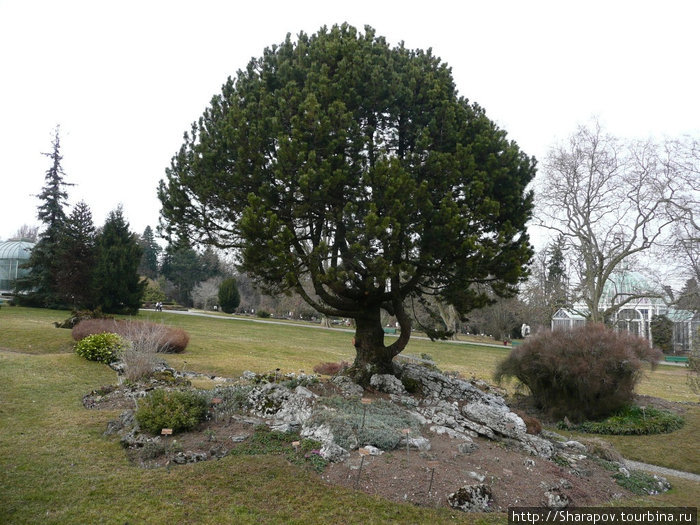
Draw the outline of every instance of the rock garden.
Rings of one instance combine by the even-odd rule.
[[[631,496],[633,492],[653,493],[668,490],[667,480],[626,469],[621,457],[599,440],[571,441],[554,432],[542,430],[538,420],[510,409],[501,391],[483,382],[443,373],[431,364],[397,363],[395,375],[374,375],[367,390],[343,376],[245,372],[241,378],[205,377],[214,388],[194,389],[189,383],[204,378],[198,373],[173,370],[162,363],[152,375],[138,380],[125,380],[123,363],[112,362],[120,384],[100,388],[84,396],[83,403],[88,410],[121,409],[121,414],[105,428],[106,439],[119,439],[130,459],[145,468],[185,468],[188,463],[216,460],[230,454],[279,454],[303,468],[315,471],[326,483],[341,485],[392,500],[426,506],[449,506],[466,512],[504,511],[513,506],[546,506],[554,509],[594,505]]]

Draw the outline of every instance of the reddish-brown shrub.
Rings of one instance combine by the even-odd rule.
[[[540,420],[521,411],[515,410],[514,412],[522,419],[526,426],[526,433],[534,435],[539,435],[542,430],[542,425]]]
[[[323,362],[318,364],[313,367],[313,371],[318,374],[325,375],[335,375],[342,371],[350,366],[348,362],[342,361],[340,363],[328,362]]]
[[[557,417],[567,416],[571,420],[594,419],[606,416],[631,402],[634,388],[642,376],[642,361],[655,365],[661,356],[659,350],[650,348],[648,341],[625,332],[614,332],[601,325],[588,325],[568,331],[562,330],[538,333],[512,352],[498,367],[494,377],[500,382],[504,377],[514,377],[528,387],[538,407]]]
[[[189,341],[189,335],[182,329],[170,326],[131,320],[127,321],[112,319],[90,319],[82,321],[72,329],[72,336],[74,340],[78,341],[89,335],[100,333],[116,333],[128,340],[134,333],[134,326],[141,325],[148,327],[151,331],[155,330],[161,334],[158,339],[158,352],[165,353],[179,353],[184,351]]]

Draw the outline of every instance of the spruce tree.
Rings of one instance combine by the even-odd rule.
[[[146,226],[144,231],[140,238],[139,243],[143,252],[138,270],[140,274],[151,279],[156,279],[158,275],[158,258],[161,250],[160,246],[156,243],[154,233],[150,226]]]
[[[552,309],[552,313],[558,309],[566,306],[567,302],[567,273],[564,252],[566,250],[564,237],[560,235],[548,248],[549,261],[547,267],[547,273],[545,285],[545,291],[548,304]]]
[[[94,300],[93,282],[92,277],[96,258],[95,229],[90,208],[85,202],[81,201],[74,208],[66,223],[59,249],[58,289],[65,302],[75,309],[92,307]]]
[[[94,279],[97,303],[105,312],[133,314],[138,312],[147,281],[139,279],[138,268],[142,253],[135,234],[131,233],[120,206],[110,213],[97,239],[98,256],[95,268]]]
[[[45,185],[37,196],[41,201],[38,211],[38,217],[44,227],[25,267],[29,269],[28,276],[18,280],[16,286],[19,296],[22,303],[35,306],[48,307],[57,307],[64,306],[64,296],[59,292],[58,277],[60,269],[60,245],[67,219],[64,210],[68,196],[65,188],[72,185],[64,181],[65,175],[61,163],[59,127],[56,127],[51,152],[43,154],[51,159],[51,165],[45,175]]]

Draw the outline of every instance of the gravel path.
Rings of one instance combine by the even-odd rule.
[[[664,476],[671,476],[685,479],[697,482],[700,482],[700,475],[696,474],[648,464],[629,460],[625,460],[625,464],[628,469],[640,470],[650,472],[656,474],[660,474]]]

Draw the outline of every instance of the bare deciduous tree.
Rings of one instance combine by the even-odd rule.
[[[192,295],[193,304],[196,308],[212,310],[218,303],[218,290],[223,278],[219,276],[215,276],[199,283],[193,288]]]
[[[678,179],[682,186],[678,196],[670,205],[670,211],[675,220],[675,224],[671,232],[668,243],[664,248],[664,253],[672,255],[675,263],[674,272],[682,277],[700,282],[700,144],[697,139],[687,138],[670,142],[667,146],[667,152],[666,161],[672,171],[677,174]]]
[[[598,122],[590,126],[580,126],[567,142],[552,149],[544,162],[543,175],[536,190],[537,208],[536,216],[540,225],[550,229],[562,236],[568,249],[577,282],[574,299],[584,302],[591,320],[599,322],[628,302],[643,296],[648,297],[648,291],[628,294],[618,298],[602,312],[600,305],[606,283],[613,273],[627,266],[638,256],[656,245],[670,228],[675,219],[672,209],[675,203],[683,203],[679,199],[684,186],[678,172],[680,167],[669,161],[669,149],[651,141],[641,142],[623,141],[604,132]]]
[[[23,224],[9,240],[14,241],[20,241],[37,242],[39,230],[39,226],[35,225],[31,225]]]

